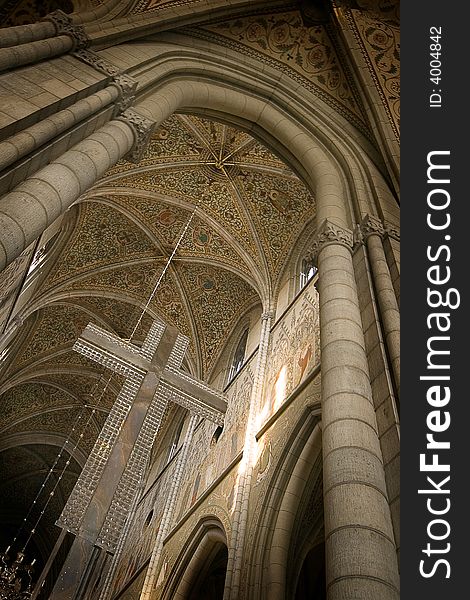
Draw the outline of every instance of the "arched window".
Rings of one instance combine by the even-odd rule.
[[[312,260],[304,258],[302,262],[299,278],[299,289],[303,289],[308,282],[314,277],[317,272],[317,268],[314,265]]]
[[[248,329],[246,329],[242,335],[239,341],[235,351],[229,373],[228,381],[230,382],[241,369],[244,363],[246,347],[248,335]]]

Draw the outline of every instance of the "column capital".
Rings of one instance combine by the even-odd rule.
[[[360,232],[362,236],[366,239],[371,235],[377,235],[383,237],[385,230],[382,221],[378,217],[368,214],[363,219],[360,225]]]
[[[274,312],[273,310],[269,310],[262,313],[261,318],[262,321],[266,321],[271,320],[274,316]]]
[[[318,228],[313,240],[309,255],[315,262],[321,250],[328,245],[335,244],[345,246],[352,252],[353,246],[353,232],[338,225],[326,219],[325,219]]]
[[[55,27],[57,35],[66,35],[72,38],[74,46],[73,47],[74,50],[85,48],[90,45],[90,40],[84,29],[81,25],[75,25],[72,20],[71,17],[61,10],[57,10],[50,13],[41,20],[52,22]]]
[[[132,106],[135,99],[135,95],[137,87],[137,81],[129,75],[121,73],[113,77],[113,84],[119,89],[119,98],[115,103],[115,107],[114,116],[121,114]]]
[[[115,103],[114,117],[122,113],[131,106],[135,98],[135,94],[137,86],[137,81],[130,76],[120,71],[115,65],[99,56],[97,53],[88,49],[83,48],[73,52],[73,55],[80,60],[91,66],[101,73],[110,76],[113,84],[119,89],[119,98]]]
[[[156,126],[156,122],[150,120],[143,116],[133,109],[129,108],[116,118],[118,120],[123,121],[131,127],[134,133],[135,140],[133,146],[125,158],[133,162],[139,162],[141,159],[146,149],[151,136]]]
[[[394,239],[398,241],[400,241],[400,229],[398,225],[391,224],[386,222],[385,225],[385,232],[387,236]]]

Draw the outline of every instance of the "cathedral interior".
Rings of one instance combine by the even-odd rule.
[[[0,555],[0,599],[55,600],[398,600],[399,592],[399,5],[396,0],[47,0],[0,0]]]

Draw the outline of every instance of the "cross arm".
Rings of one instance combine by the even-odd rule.
[[[167,392],[171,400],[187,408],[193,412],[218,424],[223,425],[224,417],[227,407],[227,401],[223,394],[212,389],[203,382],[180,370],[169,367],[164,372],[160,384]]]
[[[124,375],[128,377],[134,375],[144,375],[149,369],[149,361],[143,357],[138,348],[101,328],[90,323],[85,329],[80,337],[74,344],[73,349],[83,355],[113,371]]]

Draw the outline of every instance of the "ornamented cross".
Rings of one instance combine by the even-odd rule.
[[[180,369],[189,341],[174,328],[155,319],[143,344],[140,348],[92,324],[88,325],[73,347],[77,352],[127,378],[122,388],[57,523],[61,527],[110,552],[114,552],[131,506],[148,461],[153,444],[168,402],[172,401],[217,424],[222,426],[226,409],[225,397],[208,386]]]

